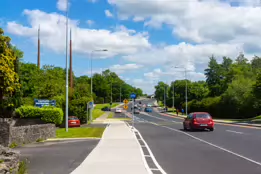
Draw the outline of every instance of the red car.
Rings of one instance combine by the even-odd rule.
[[[68,119],[68,127],[80,127],[80,120],[75,116],[69,116]]]
[[[185,119],[183,123],[183,127],[185,131],[186,130],[191,129],[189,130],[199,129],[203,130],[204,129],[209,129],[210,131],[214,131],[214,122],[212,118],[209,113],[205,112],[193,112],[195,113],[190,113]]]

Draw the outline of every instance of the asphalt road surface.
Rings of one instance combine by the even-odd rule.
[[[241,126],[216,124],[214,132],[202,131],[184,132],[182,124],[183,119],[169,117],[154,111],[151,113],[147,113],[135,114],[135,127],[141,134],[153,153],[160,166],[169,174],[187,174],[191,173],[196,174],[261,174],[261,129]],[[146,100],[141,103],[153,103],[153,100]]]
[[[21,152],[21,158],[29,160],[28,167],[28,173],[31,174],[67,174],[71,173],[74,169],[78,167],[90,152],[95,148],[99,141],[100,140],[75,140],[71,141],[49,142],[26,145],[23,147],[17,148],[15,149]]]

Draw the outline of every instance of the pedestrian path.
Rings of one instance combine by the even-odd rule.
[[[112,121],[109,125],[104,132],[103,136],[99,143],[96,147],[78,167],[70,174],[85,174],[89,173],[94,174],[148,174],[149,172],[146,167],[146,163],[143,157],[141,152],[141,148],[134,134],[130,128],[122,121]]]

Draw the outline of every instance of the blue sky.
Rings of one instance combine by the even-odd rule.
[[[254,0],[245,2],[233,0],[205,0],[201,1],[193,0],[187,1],[149,0],[69,0],[69,25],[72,30],[73,39],[73,69],[77,76],[90,74],[90,53],[96,49],[108,49],[108,52],[94,52],[93,71],[98,72],[109,68],[123,78],[126,82],[141,88],[148,93],[152,93],[154,84],[161,80],[168,83],[176,79],[184,79],[183,69],[174,69],[173,66],[186,67],[189,71],[189,80],[205,80],[204,70],[207,66],[209,56],[213,54],[220,60],[222,56],[228,56],[234,59],[240,52],[244,52],[250,60],[252,55],[260,52],[259,40],[257,36],[261,35],[259,28],[261,21],[260,15],[259,1]],[[12,43],[24,52],[24,61],[36,63],[37,57],[37,27],[41,25],[41,65],[48,64],[65,67],[65,14],[66,0],[54,0],[36,1],[30,0],[16,1],[2,0],[0,8],[0,25],[12,39]]]

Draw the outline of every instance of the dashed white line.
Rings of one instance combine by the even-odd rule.
[[[243,132],[239,132],[231,130],[227,130],[225,131],[230,132],[238,134],[245,134]]]
[[[229,150],[219,146],[211,143],[202,139],[196,137],[192,135],[182,131],[175,129],[165,126],[161,126],[161,127],[165,127],[166,128],[177,132],[182,133],[190,137],[202,142],[214,147],[224,151],[231,154],[243,159],[247,160],[248,161],[258,165],[261,166],[261,163],[252,159],[246,157],[237,153],[233,152]]]

